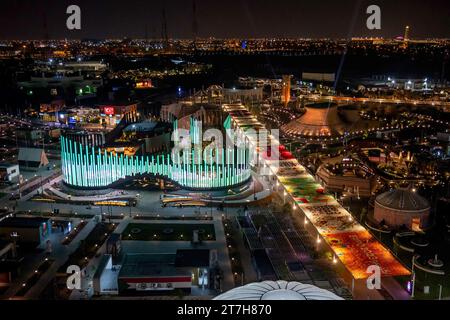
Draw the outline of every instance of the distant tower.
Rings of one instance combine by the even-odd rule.
[[[291,75],[283,75],[282,78],[282,88],[281,101],[284,105],[286,108],[290,101],[291,89]]]
[[[406,48],[408,45],[409,39],[409,35],[410,29],[408,25],[407,27],[406,25],[405,30],[403,41],[403,46]]]
[[[409,35],[410,27],[408,26],[405,27],[404,40],[405,42],[409,41]]]

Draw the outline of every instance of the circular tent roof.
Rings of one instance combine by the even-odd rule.
[[[404,188],[399,189],[394,189],[381,194],[376,198],[375,203],[384,207],[391,209],[403,211],[422,211],[430,208],[429,202],[424,198],[416,193]]]
[[[238,287],[224,293],[214,298],[214,300],[345,300],[329,291],[319,288],[315,286],[298,282],[290,282],[279,280],[281,281],[265,281],[257,283],[251,283],[244,286]]]
[[[337,106],[332,105],[328,108],[306,107],[306,113],[300,117],[282,126],[281,129],[286,134],[297,136],[303,136],[324,137],[342,135],[344,131],[344,125],[340,119],[337,112]]]

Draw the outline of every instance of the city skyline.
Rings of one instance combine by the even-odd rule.
[[[221,38],[325,38],[340,39],[356,37],[373,37],[394,38],[402,35],[406,24],[411,28],[410,39],[439,38],[449,38],[450,34],[448,26],[449,14],[449,2],[438,0],[425,3],[418,1],[397,1],[393,3],[385,1],[370,2],[365,0],[359,1],[321,1],[313,3],[302,1],[285,1],[281,4],[275,1],[266,1],[262,3],[253,0],[247,1],[232,0],[224,3],[216,1],[187,0],[151,1],[146,2],[134,0],[129,1],[126,8],[121,7],[120,1],[97,1],[93,3],[85,1],[57,1],[45,0],[38,3],[29,2],[5,1],[0,12],[0,39],[7,40],[48,39],[74,39],[139,38],[158,39],[164,37],[163,16],[165,16],[168,38],[179,39],[206,38],[210,37]],[[66,28],[66,8],[72,4],[80,5],[82,17],[81,30],[71,31]],[[367,15],[366,10],[371,3],[381,7],[381,30],[369,30],[366,26]]]
[[[0,9],[0,257],[0,302],[18,300],[55,302],[47,313],[60,315],[52,308],[76,301],[102,302],[102,317],[125,301],[140,300],[147,311],[189,319],[274,316],[290,306],[277,307],[276,300],[304,301],[322,315],[368,300],[397,301],[450,300],[450,28],[450,1],[320,0],[127,0],[4,0]],[[309,300],[348,300],[329,309]],[[134,307],[120,309],[138,314]]]

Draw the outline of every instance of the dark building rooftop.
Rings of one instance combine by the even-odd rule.
[[[176,254],[127,254],[124,259],[120,270],[119,277],[128,277],[163,276],[175,276],[181,273],[186,273],[186,268],[209,267],[209,250],[205,249],[196,250],[194,249],[188,249],[184,250],[177,250]]]
[[[406,188],[401,188],[388,191],[380,195],[376,198],[376,202],[380,205],[391,209],[409,211],[419,211],[431,208],[427,200],[418,194]]]
[[[37,228],[41,226],[44,223],[48,222],[49,220],[48,218],[30,217],[11,217],[13,218],[8,218],[2,221],[0,221],[0,227],[9,227],[28,228]]]
[[[182,249],[177,251],[175,261],[176,267],[209,267],[210,261],[210,253],[208,249]]]

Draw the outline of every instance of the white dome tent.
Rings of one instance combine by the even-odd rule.
[[[252,283],[239,287],[235,288],[216,297],[212,300],[344,300],[344,299],[329,291],[315,286],[294,281],[290,282],[281,280],[277,281],[265,281],[256,283]]]

